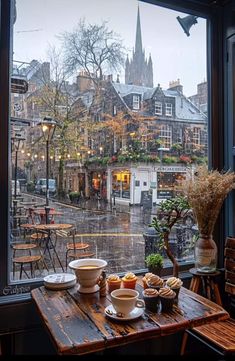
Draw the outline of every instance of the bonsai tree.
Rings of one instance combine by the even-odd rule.
[[[158,253],[152,253],[148,255],[145,260],[149,271],[155,274],[156,274],[160,275],[161,273],[162,267],[163,269],[163,264],[164,260],[162,255]]]
[[[179,270],[179,266],[177,261],[175,257],[170,248],[169,241],[169,236],[173,226],[185,217],[189,210],[189,206],[188,202],[186,198],[182,196],[179,196],[174,198],[163,201],[160,203],[157,217],[154,217],[152,221],[151,226],[153,226],[157,232],[167,255],[173,264],[173,276],[178,277]]]

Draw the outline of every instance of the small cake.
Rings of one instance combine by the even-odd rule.
[[[154,274],[152,273],[146,273],[144,277],[142,279],[144,289],[148,288],[147,284],[147,280]]]
[[[159,294],[157,290],[152,288],[148,288],[143,291],[143,298],[145,302],[145,306],[147,310],[149,310],[153,312],[157,312],[159,305]]]
[[[168,278],[166,282],[166,286],[173,290],[176,294],[176,299],[178,299],[178,295],[180,290],[180,286],[181,287],[183,283],[179,278],[173,277],[169,277],[171,278]]]
[[[121,278],[116,274],[110,274],[107,278],[108,291],[110,294],[113,290],[118,289],[120,288],[121,284]]]
[[[147,280],[147,284],[148,288],[154,288],[158,290],[163,287],[164,283],[163,279],[161,279],[158,275],[152,274]]]
[[[122,277],[123,287],[126,288],[135,289],[137,278],[135,274],[131,272],[127,272],[123,278]]]
[[[166,312],[172,310],[173,304],[174,304],[174,300],[176,296],[175,292],[171,289],[167,287],[163,287],[165,288],[160,288],[159,292],[159,296],[161,303],[163,313],[164,312]]]

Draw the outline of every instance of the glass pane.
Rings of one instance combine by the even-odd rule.
[[[16,11],[13,29],[12,88],[11,99],[11,177],[12,185],[10,254],[11,279],[41,278],[50,273],[65,271],[72,272],[67,264],[75,258],[94,257],[105,259],[108,263],[107,272],[111,273],[145,269],[145,256],[156,249],[164,255],[166,266],[171,264],[160,246],[159,238],[148,234],[148,226],[158,211],[160,202],[177,195],[177,184],[185,175],[188,169],[207,161],[207,113],[206,20],[136,0],[85,0],[21,0],[16,2]],[[196,230],[194,218],[190,215],[175,227],[170,237],[173,252],[180,262],[192,261]],[[182,23],[190,34],[185,34]]]

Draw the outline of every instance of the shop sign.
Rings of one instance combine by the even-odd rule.
[[[157,198],[160,199],[171,199],[173,196],[173,192],[169,190],[158,190],[157,193]]]
[[[125,198],[129,199],[130,197],[130,191],[129,190],[127,191],[122,191],[122,198]]]
[[[186,167],[168,166],[170,167],[162,166],[163,167],[159,166],[161,167],[156,167],[156,171],[159,172],[187,172],[188,168]]]
[[[65,167],[72,167],[70,168],[74,167],[78,167],[79,165],[79,163],[69,163],[65,165],[67,166]]]
[[[152,189],[156,189],[157,183],[158,182],[150,182],[150,188]]]
[[[143,207],[143,209],[151,209],[152,207],[152,193],[148,191],[141,191],[141,201],[140,203]]]

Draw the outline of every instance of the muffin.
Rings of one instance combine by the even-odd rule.
[[[180,292],[180,287],[181,287],[183,283],[179,278],[173,277],[169,277],[171,278],[168,278],[166,282],[166,286],[173,290],[176,294],[176,300],[178,300],[179,290]]]
[[[147,280],[147,284],[148,288],[153,288],[158,290],[163,287],[164,283],[163,279],[161,279],[158,275],[152,274]]]
[[[159,305],[159,294],[157,290],[152,288],[148,288],[144,290],[142,294],[143,294],[143,298],[145,302],[145,305],[146,309],[152,312],[157,312]]]
[[[174,302],[174,300],[176,296],[175,292],[169,288],[167,287],[163,287],[165,288],[160,288],[159,292],[159,296],[161,303],[162,308],[162,312],[166,312],[172,310]]]
[[[110,294],[113,290],[118,289],[120,288],[121,284],[121,278],[116,274],[110,274],[107,278],[108,291]]]
[[[154,274],[152,273],[146,273],[144,277],[142,279],[144,289],[148,288],[147,284],[147,280]]]
[[[123,287],[126,288],[135,289],[137,278],[135,274],[131,272],[127,272],[123,278],[122,277]]]

